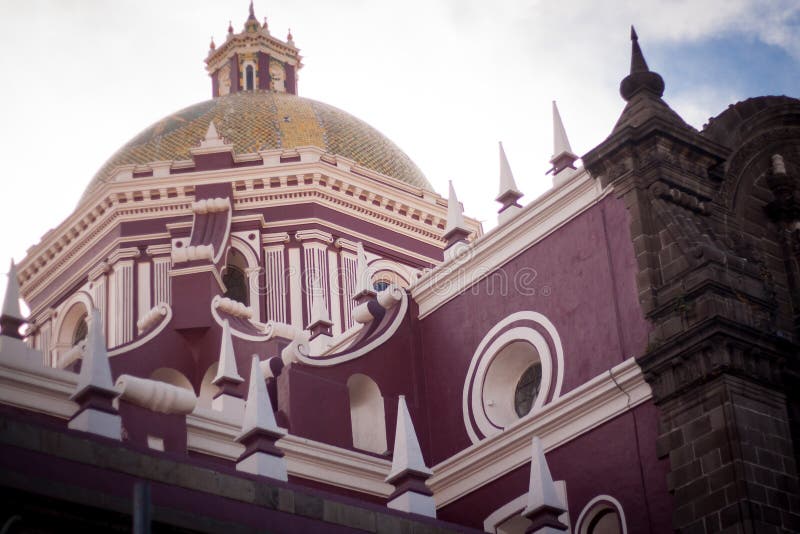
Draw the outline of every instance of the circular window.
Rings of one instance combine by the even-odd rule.
[[[494,356],[489,363],[483,386],[482,398],[484,410],[491,424],[500,429],[528,414],[537,399],[542,383],[542,367],[538,349],[528,341],[516,340],[504,345]]]
[[[541,364],[537,362],[526,369],[518,381],[515,392],[514,405],[516,413],[519,417],[523,417],[529,413],[538,394],[541,386],[542,372]]]
[[[87,316],[83,315],[79,320],[77,324],[73,333],[72,340],[72,346],[78,345],[82,341],[87,338],[88,332]]]

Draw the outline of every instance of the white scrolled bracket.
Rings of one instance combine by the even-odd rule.
[[[218,299],[214,299],[214,307],[233,316],[246,319],[250,319],[253,315],[253,311],[242,303],[226,297],[222,297]]]
[[[211,244],[206,244],[204,245],[190,246],[178,248],[174,247],[172,248],[171,253],[173,263],[180,263],[197,260],[205,260],[214,261],[214,246]]]
[[[228,198],[211,198],[209,199],[202,199],[192,203],[192,209],[195,214],[202,214],[220,212],[224,211],[230,208],[230,202]]]
[[[260,369],[265,379],[276,377],[280,374],[285,365],[283,361],[280,357],[273,357],[266,360],[260,361],[259,364]]]
[[[372,313],[369,308],[369,302],[365,302],[355,307],[352,311],[352,316],[355,321],[361,324],[367,324],[371,322],[375,317]]]
[[[121,375],[116,382],[116,387],[120,392],[120,399],[153,411],[168,414],[188,414],[194,411],[198,398],[191,392],[183,388],[159,381],[126,375]]]
[[[300,329],[288,324],[269,320],[263,328],[264,333],[268,340],[277,337],[293,340],[300,338],[304,333]]]
[[[280,357],[286,367],[290,365],[294,362],[304,358],[308,358],[310,354],[310,348],[308,339],[305,337],[301,337],[294,340],[282,350]]]
[[[402,300],[403,294],[403,290],[396,286],[391,285],[377,294],[377,302],[386,310],[393,308],[396,304]]]
[[[58,359],[57,366],[62,369],[66,368],[68,366],[75,361],[82,358],[84,354],[87,341],[83,340],[68,350]]]
[[[159,322],[167,315],[168,309],[164,303],[159,303],[144,314],[137,323],[138,331],[140,335],[151,328]]]

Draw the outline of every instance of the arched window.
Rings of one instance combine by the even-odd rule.
[[[247,263],[242,253],[232,248],[228,255],[225,273],[223,276],[223,282],[226,288],[224,296],[249,306],[249,288],[246,273]]]
[[[355,374],[350,377],[347,382],[350,404],[350,409],[353,443],[353,447],[381,454],[387,452],[386,426],[385,421],[384,402],[378,386],[372,379],[362,374]]]
[[[73,332],[72,339],[72,346],[78,345],[82,341],[87,338],[88,332],[87,315],[85,314],[80,317],[80,318]]]
[[[254,90],[254,71],[253,66],[249,65],[246,68],[246,90]]]
[[[601,495],[594,498],[584,507],[579,516],[577,523],[578,527],[576,530],[578,534],[627,534],[627,530],[624,512],[620,503],[613,497],[606,495]]]

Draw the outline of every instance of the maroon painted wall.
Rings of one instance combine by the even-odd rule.
[[[423,319],[420,324],[421,362],[425,362],[425,406],[431,427],[418,428],[427,457],[434,464],[470,445],[461,414],[462,395],[470,361],[481,340],[492,327],[510,314],[525,310],[532,310],[543,314],[553,323],[563,344],[565,373],[562,395],[629,358],[641,354],[646,347],[648,326],[640,311],[635,283],[636,266],[629,234],[626,208],[617,198],[606,198],[501,267],[508,287],[503,292],[499,277],[491,277],[453,299]]]

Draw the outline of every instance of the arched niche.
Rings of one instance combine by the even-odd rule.
[[[70,362],[63,362],[64,357],[75,346],[88,335],[88,321],[89,313],[93,306],[92,300],[88,293],[80,291],[64,302],[57,316],[52,357],[52,366],[57,367],[63,367]],[[74,361],[74,357],[69,360]]]
[[[353,444],[356,448],[380,454],[387,452],[386,426],[385,422],[384,401],[378,386],[371,378],[362,374],[354,374],[348,379],[347,383],[350,405],[350,410]]]
[[[218,368],[218,363],[215,363],[211,365],[205,373],[202,380],[198,397],[198,406],[205,408],[211,408],[213,398],[217,395],[219,388],[212,383],[216,375]]]
[[[579,534],[627,534],[627,529],[624,512],[621,505],[617,499],[607,495],[601,495],[592,499],[584,508],[581,512],[578,519],[576,531]]]
[[[256,253],[247,242],[236,236],[231,236],[231,245],[226,258],[226,266],[222,276],[226,289],[224,296],[242,303],[251,308],[254,319],[260,320],[260,304],[258,274],[260,270],[259,259]]]

